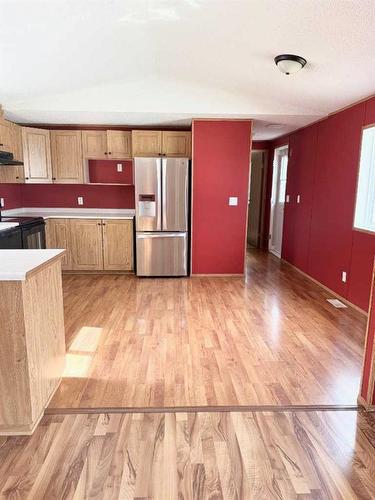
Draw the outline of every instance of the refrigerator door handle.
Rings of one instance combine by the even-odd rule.
[[[182,237],[182,238],[186,237],[186,232],[182,233],[180,232],[170,233],[164,232],[162,233],[143,233],[141,234],[137,233],[136,238],[139,239],[160,238],[171,238]]]
[[[162,158],[161,160],[162,168],[161,167],[162,173],[162,226],[161,226],[164,231],[167,226],[167,216],[166,197],[166,187],[167,189],[166,178],[167,178],[166,171],[167,160],[166,158]]]
[[[162,199],[162,192],[161,188],[162,178],[162,166],[161,159],[157,157],[156,161],[157,179],[157,212],[156,229],[161,231],[162,227],[162,211],[161,206],[163,202]]]

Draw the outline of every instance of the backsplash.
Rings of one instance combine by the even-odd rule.
[[[76,184],[25,184],[21,185],[11,184],[0,184],[0,197],[4,198],[5,202],[3,209],[10,209],[24,207],[79,208],[125,208],[132,209],[135,207],[134,194],[134,186],[122,186],[106,185],[95,186],[84,184],[80,185]],[[77,197],[83,197],[84,205],[78,205]]]

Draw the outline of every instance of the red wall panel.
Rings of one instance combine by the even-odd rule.
[[[305,272],[308,272],[308,262],[311,219],[313,196],[314,174],[316,160],[317,138],[317,126],[314,125],[291,134],[289,141],[289,155],[288,170],[287,193],[290,198],[290,202],[285,204],[284,221],[282,257]],[[297,203],[297,196],[300,196],[300,203]]]
[[[22,206],[27,207],[59,207],[74,208],[79,206],[77,202],[77,196],[84,196],[84,205],[79,208],[134,208],[134,188],[131,186],[99,186],[68,184],[26,184],[22,186]]]
[[[90,183],[105,183],[128,184],[133,184],[133,162],[130,160],[88,160],[89,170]],[[117,169],[117,164],[122,164],[123,171],[118,173]]]
[[[193,124],[193,176],[192,253],[192,274],[240,274],[244,272],[245,245],[247,222],[247,207],[250,155],[251,137],[251,122],[243,120],[211,120],[196,120]],[[238,206],[228,206],[228,200],[230,196],[238,196]]]
[[[1,208],[5,210],[23,207],[22,206],[22,185],[18,184],[0,184],[0,197],[4,199],[4,207]]]
[[[348,284],[341,281],[341,273],[350,269],[352,238],[352,230],[361,129],[364,120],[365,104],[363,103],[331,116],[318,124],[317,162],[315,172],[314,197],[312,214],[309,262],[309,274],[342,296],[347,297]]]
[[[351,263],[348,284],[348,300],[356,304],[363,309],[367,311],[369,303],[369,299],[371,286],[371,277],[375,252],[375,235],[353,230],[353,237]]]

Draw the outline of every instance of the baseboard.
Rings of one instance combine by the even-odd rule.
[[[199,274],[195,273],[190,275],[190,277],[194,278],[195,277],[235,277],[244,277],[245,274],[244,273],[234,274],[229,274],[231,273],[225,274]]]
[[[343,302],[350,307],[354,309],[358,312],[366,316],[368,315],[368,312],[343,297],[339,294],[312,277],[308,274],[289,262],[282,258],[280,260],[284,263],[291,267],[299,273],[325,290]]]
[[[358,404],[359,406],[367,411],[375,411],[375,405],[369,404],[360,394],[357,399]]]
[[[65,275],[135,275],[134,271],[112,271],[106,270],[108,271],[100,270],[62,270],[62,274]]]

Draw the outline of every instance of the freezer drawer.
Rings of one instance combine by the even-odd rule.
[[[187,233],[137,233],[136,238],[137,276],[187,276],[187,246],[188,242]]]

